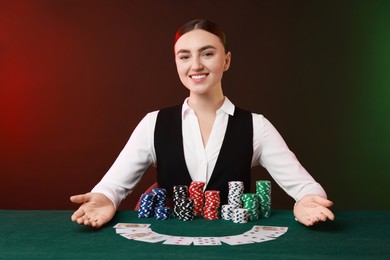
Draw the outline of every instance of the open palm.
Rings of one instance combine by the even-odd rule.
[[[332,201],[325,199],[317,195],[310,194],[306,195],[295,204],[294,209],[294,214],[297,220],[303,224],[307,226],[311,226],[321,221],[326,221],[327,219],[334,220],[334,215],[331,210],[327,209],[333,205]]]
[[[79,208],[71,217],[72,221],[76,222],[83,225],[99,228],[112,219],[116,211],[114,206],[110,199],[108,199],[105,195],[98,193],[88,193],[80,195],[73,196],[69,199],[75,203],[82,204]]]

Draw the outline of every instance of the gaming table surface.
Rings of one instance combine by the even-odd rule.
[[[61,210],[57,211],[0,210],[0,259],[178,259],[390,259],[390,211],[335,211],[336,219],[311,227],[306,227],[295,221],[291,211],[283,210],[273,210],[271,218],[239,224],[224,220],[206,220],[200,217],[192,221],[182,221],[178,219],[158,220],[151,218],[137,218],[137,211],[119,211],[111,222],[100,229],[94,229],[79,225],[70,220],[72,211]],[[162,234],[177,236],[204,237],[217,237],[242,234],[256,225],[289,227],[287,233],[274,240],[266,242],[232,246],[224,243],[217,246],[194,246],[168,245],[161,243],[150,243],[126,239],[115,232],[114,225],[121,222],[130,223],[149,223],[153,231]]]

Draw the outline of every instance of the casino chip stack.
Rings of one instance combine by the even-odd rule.
[[[192,199],[190,198],[179,198],[177,202],[177,211],[176,213],[179,219],[180,220],[185,221],[189,221],[194,219],[194,203]]]
[[[154,213],[155,217],[155,219],[160,220],[164,220],[169,219],[170,213],[170,208],[168,207],[155,207]]]
[[[234,209],[232,221],[235,223],[247,223],[249,219],[249,213],[248,209],[238,208],[236,209]]]
[[[154,194],[155,202],[155,207],[166,207],[166,203],[167,193],[166,189],[160,188],[155,188],[153,189],[152,190],[152,194]]]
[[[257,181],[256,182],[256,192],[258,196],[260,203],[260,210],[261,216],[262,218],[266,218],[270,217],[271,213],[271,182],[267,180],[259,180]]]
[[[228,192],[228,204],[231,205],[236,206],[234,207],[241,208],[242,206],[242,202],[241,197],[244,191],[244,183],[240,181],[230,181],[228,184],[229,191]]]
[[[258,195],[254,193],[246,193],[242,195],[243,207],[243,208],[248,210],[249,218],[249,220],[258,220],[260,216],[259,208],[259,204]]]
[[[205,182],[196,181],[192,181],[189,188],[189,197],[193,200],[194,204],[194,215],[197,216],[201,216],[203,215],[204,195],[203,191],[205,184]]]
[[[233,215],[234,211],[237,207],[233,205],[225,204],[226,205],[222,205],[221,210],[221,215],[222,219],[227,220],[231,220],[233,219]]]
[[[173,192],[174,212],[174,216],[179,218],[181,220],[186,221],[193,220],[194,218],[194,204],[193,200],[189,198],[189,195],[188,186],[184,185],[176,185],[178,186],[174,186]]]
[[[142,194],[141,196],[139,209],[138,210],[138,217],[141,218],[147,218],[153,216],[154,206],[154,195],[152,194]]]
[[[167,206],[166,208],[166,203],[167,193],[166,189],[160,188],[154,188],[153,190],[152,188],[152,193],[154,196],[154,215],[156,219],[161,220],[165,220],[169,218],[170,209]]]
[[[207,190],[209,191],[205,191],[205,202],[203,210],[204,212],[204,218],[210,220],[215,220],[219,219],[218,212],[220,205],[220,200],[221,202],[220,195],[220,191],[214,190]]]

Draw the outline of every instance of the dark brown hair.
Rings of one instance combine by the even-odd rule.
[[[222,43],[226,54],[228,51],[226,36],[224,32],[222,31],[218,25],[208,20],[200,19],[196,19],[188,22],[179,28],[175,35],[174,42],[175,45],[177,41],[182,35],[186,33],[196,29],[201,29],[218,36]]]

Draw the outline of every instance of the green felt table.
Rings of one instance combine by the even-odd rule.
[[[0,259],[336,259],[390,259],[390,211],[344,211],[336,212],[336,221],[323,223],[313,227],[309,228],[297,223],[294,219],[291,211],[279,210],[273,210],[271,217],[243,224],[236,224],[229,221],[221,220],[212,221],[198,218],[193,221],[186,222],[175,219],[162,221],[151,218],[145,219],[138,219],[135,211],[122,211],[117,213],[113,220],[104,227],[98,230],[78,225],[70,221],[71,211],[26,211],[0,210]],[[235,246],[224,244],[217,246],[186,246],[155,244],[131,240],[116,234],[112,227],[118,222],[139,223],[150,223],[153,231],[169,235],[192,236],[223,236],[240,234],[252,228],[253,225],[263,225],[284,226],[288,227],[288,232],[275,240],[266,242]]]

